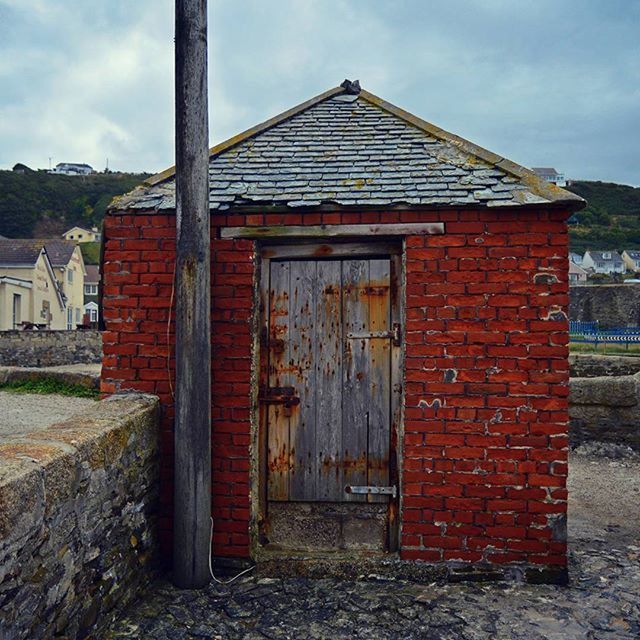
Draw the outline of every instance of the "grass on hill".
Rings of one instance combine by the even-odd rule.
[[[149,174],[94,174],[87,176],[71,176],[51,174],[44,171],[29,171],[23,174],[11,171],[0,171],[0,234],[13,238],[46,237],[57,237],[69,228],[75,225],[86,227],[101,226],[106,209],[113,197],[128,192],[144,180]]]
[[[600,250],[616,250],[621,252],[625,249],[640,249],[640,188],[612,183],[584,181],[573,181],[566,189],[588,200],[588,206],[576,214],[579,223],[570,227],[570,250],[578,253],[584,253],[587,249]]]
[[[79,244],[81,251],[85,264],[90,264],[95,265],[100,263],[100,256],[101,242],[89,242],[87,243],[83,243]]]

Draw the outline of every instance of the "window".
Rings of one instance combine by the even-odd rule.
[[[81,239],[83,236],[83,234],[78,234],[78,239]]]
[[[75,313],[75,319],[77,324],[79,324],[81,321],[81,312],[80,308],[76,308]]]
[[[67,279],[68,283],[73,283],[73,270],[71,269],[70,268],[67,272]]]
[[[602,255],[603,259],[608,260],[612,259],[611,258],[611,253],[609,252],[604,252]]]
[[[73,308],[68,306],[67,311],[67,330],[72,330],[73,328]]]
[[[98,287],[96,284],[85,284],[85,295],[97,295],[97,291]]]
[[[13,294],[13,328],[18,329],[21,322],[21,295],[17,294]]]
[[[97,309],[90,308],[92,309],[89,310],[90,314],[90,321],[93,323],[98,321],[98,313]]]

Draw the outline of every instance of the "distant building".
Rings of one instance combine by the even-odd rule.
[[[587,271],[585,270],[577,264],[571,261],[569,265],[569,284],[582,284],[586,283],[587,279]]]
[[[586,251],[583,258],[582,267],[587,270],[596,273],[606,274],[619,273],[626,273],[626,266],[619,253],[615,251]]]
[[[570,252],[569,254],[569,258],[571,262],[577,265],[581,265],[583,261],[583,256],[579,254],[574,252]]]
[[[556,171],[555,168],[549,167],[542,167],[535,168],[535,167],[531,170],[541,178],[558,186],[563,187],[567,185],[564,175]]]
[[[65,240],[73,241],[76,243],[99,242],[101,239],[101,235],[97,227],[94,227],[90,230],[77,226],[75,226],[62,234]]]
[[[58,163],[55,168],[50,171],[50,173],[68,175],[74,176],[79,175],[87,175],[94,173],[94,169],[88,164],[74,163]]]
[[[632,250],[625,250],[622,254],[622,258],[628,270],[636,272],[640,271],[640,251]]]
[[[98,322],[99,306],[98,293],[98,289],[100,281],[99,265],[85,265],[86,273],[84,283],[84,313],[88,316],[89,320],[92,324]]]
[[[66,311],[66,329],[74,329],[83,322],[84,306],[84,288],[85,266],[81,251],[78,245],[70,241],[54,239],[41,240],[45,247],[64,296]]]
[[[29,173],[33,172],[33,170],[29,167],[21,163],[17,163],[13,166],[12,170],[13,172],[22,174]]]
[[[22,329],[29,327],[36,327],[50,329],[66,329],[66,307],[63,293],[46,250],[42,242],[37,240],[11,240],[0,240],[0,330]]]

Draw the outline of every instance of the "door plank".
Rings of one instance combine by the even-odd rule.
[[[289,347],[295,393],[301,402],[291,410],[290,425],[290,437],[293,465],[289,477],[289,494],[291,500],[315,500],[318,475],[318,459],[316,451],[316,434],[315,369],[317,346],[317,330],[315,324],[317,301],[316,291],[317,275],[317,262],[310,260],[291,261],[290,294],[291,300],[290,343]]]
[[[317,281],[316,332],[318,337],[316,355],[316,410],[318,473],[317,490],[317,499],[330,501],[341,502],[344,496],[344,472],[342,464],[342,354],[341,262],[338,260],[318,261]]]
[[[390,379],[391,339],[387,338],[369,339],[368,357],[369,377],[368,401],[369,407],[369,433],[367,471],[367,484],[373,486],[389,486],[390,409],[391,386]],[[391,332],[390,259],[370,259],[369,266],[368,308],[369,324],[369,332]],[[368,495],[368,502],[388,502],[389,498],[384,495]]]
[[[343,385],[342,416],[343,420],[342,451],[344,470],[344,485],[365,485],[367,476],[367,452],[369,409],[367,401],[369,365],[368,340],[364,339],[343,339],[344,350],[343,357]],[[369,261],[355,259],[342,261],[342,279],[343,335],[368,331],[368,307],[367,298],[363,294],[369,278]],[[343,501],[360,502],[366,501],[366,495],[343,493]]]
[[[290,304],[289,298],[290,280],[290,264],[286,262],[271,262],[270,271],[268,331],[268,387],[291,386],[289,342]],[[289,420],[284,414],[283,405],[269,404],[266,409],[267,414],[268,500],[289,500],[289,477],[290,455]]]

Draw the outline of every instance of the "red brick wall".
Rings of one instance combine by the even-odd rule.
[[[553,538],[566,513],[568,382],[566,309],[568,304],[566,212],[513,210],[477,211],[236,215],[212,215],[212,252],[213,392],[212,407],[214,554],[224,556],[248,556],[251,329],[253,294],[253,242],[217,239],[216,226],[236,225],[444,221],[447,229],[443,236],[407,237],[405,427],[403,459],[401,556],[406,559],[511,562],[557,565],[566,564],[566,542]],[[170,531],[173,397],[169,383],[167,333],[173,342],[173,326],[168,328],[175,249],[174,216],[143,213],[110,214],[105,221],[104,312],[106,324],[102,392],[131,389],[158,394],[163,402],[163,497],[165,534]]]

